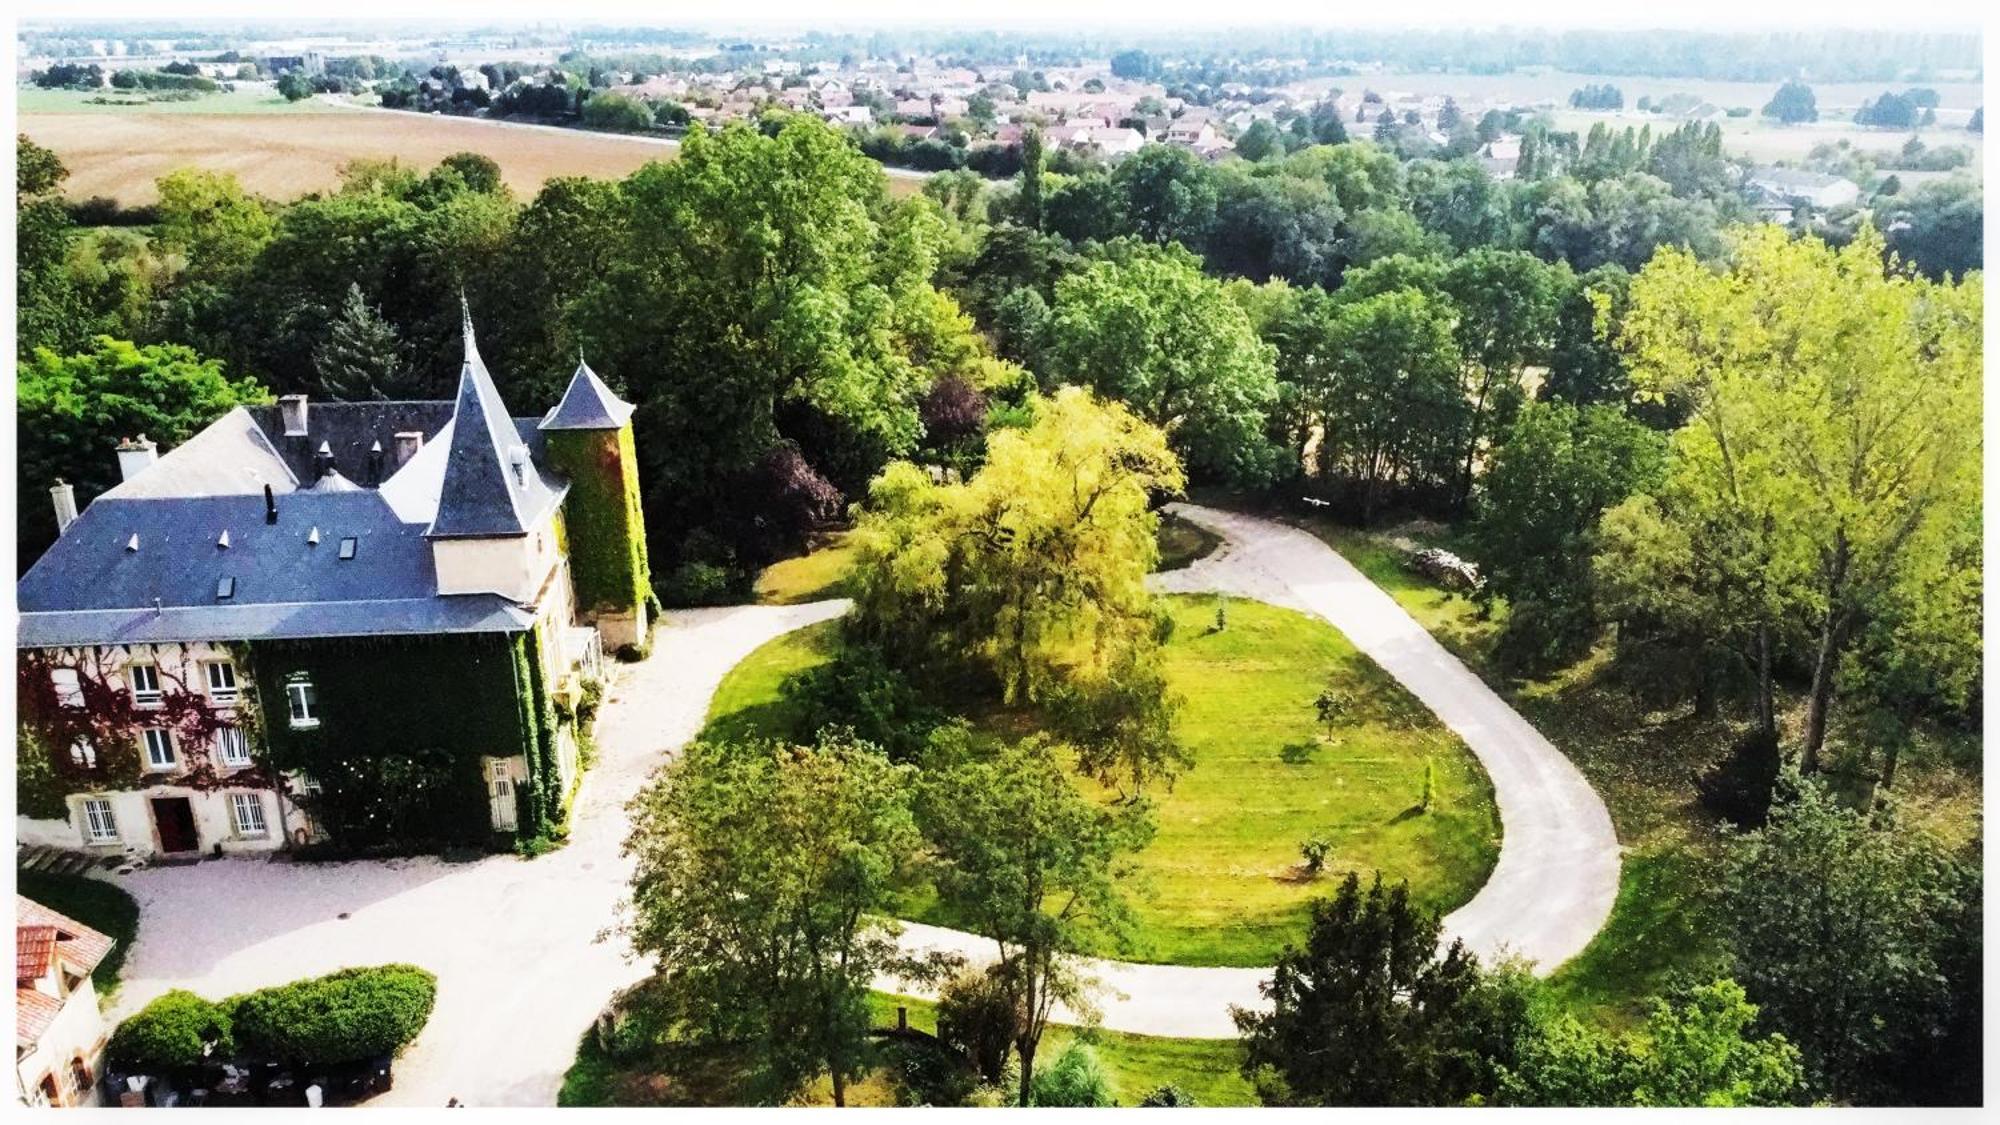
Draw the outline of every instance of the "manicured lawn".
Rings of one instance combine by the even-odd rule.
[[[757,604],[788,605],[846,596],[846,584],[855,553],[847,541],[846,533],[836,533],[807,554],[784,560],[767,567],[757,578],[755,592]]]
[[[20,894],[110,936],[117,943],[91,975],[100,999],[107,1000],[116,992],[121,969],[138,931],[140,910],[136,901],[120,888],[104,881],[72,875],[60,875],[42,871],[17,870],[17,889]]]
[[[1170,1039],[1101,1030],[1051,1026],[1038,1053],[1038,1063],[1048,1065],[1079,1035],[1090,1042],[1116,1086],[1120,1105],[1134,1105],[1163,1084],[1174,1083],[1204,1106],[1256,1105],[1254,1091],[1238,1072],[1238,1048],[1235,1040]],[[559,1107],[721,1105],[742,1104],[728,1089],[729,1061],[710,1058],[692,1066],[664,1051],[656,1058],[619,1063],[603,1053],[593,1032],[586,1032],[557,1097]],[[872,1023],[881,1028],[895,1027],[897,1006],[908,1007],[909,1026],[935,1035],[936,1005],[921,999],[877,993],[871,997]],[[849,1106],[895,1106],[897,1085],[888,1069],[878,1069],[848,1087]],[[794,1103],[806,1106],[831,1106],[830,1084],[823,1076]]]
[[[1131,945],[1105,944],[1094,952],[1130,960],[1213,965],[1265,965],[1303,932],[1307,904],[1350,870],[1409,880],[1416,899],[1442,912],[1464,902],[1482,885],[1497,855],[1498,827],[1489,784],[1467,748],[1333,628],[1306,615],[1238,599],[1229,602],[1227,629],[1214,632],[1215,602],[1209,595],[1167,598],[1176,626],[1166,654],[1170,684],[1186,699],[1179,730],[1195,762],[1170,792],[1155,793],[1159,830],[1127,888],[1140,924]],[[801,725],[778,694],[786,676],[832,657],[838,626],[828,622],[770,642],[733,670],[716,695],[710,714],[712,734],[794,736]],[[1314,719],[1312,702],[1330,675],[1352,702],[1350,714],[1328,741]],[[1300,844],[1316,835],[1332,843],[1325,873],[1310,881],[1298,871]],[[909,898],[907,916],[947,924],[955,922],[921,889]],[[1434,764],[1440,797],[1428,814],[1417,809],[1426,759]],[[1033,722],[1031,716],[988,716],[988,723],[1014,728]]]

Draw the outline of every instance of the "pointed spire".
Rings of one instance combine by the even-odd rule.
[[[618,398],[585,362],[579,348],[579,361],[571,381],[562,398],[538,426],[543,430],[615,430],[623,427],[631,417],[634,407]]]
[[[477,354],[474,329],[469,307],[469,302],[462,286],[459,295],[461,304],[462,322],[463,361],[468,364],[477,360]]]
[[[518,477],[509,472],[507,451],[522,441],[520,434],[478,352],[469,313],[461,295],[466,314],[464,326],[465,354],[456,395],[445,469],[436,516],[426,534],[438,538],[520,536],[528,532],[523,510],[533,508],[545,490],[537,474]]]

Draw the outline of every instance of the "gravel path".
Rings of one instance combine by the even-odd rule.
[[[656,635],[652,659],[618,669],[597,729],[600,752],[575,806],[571,843],[533,862],[499,855],[460,865],[422,859],[330,864],[295,864],[249,859],[210,860],[192,866],[148,868],[116,881],[142,903],[141,934],[125,967],[114,1015],[121,1018],[166,990],[185,987],[213,999],[350,966],[406,960],[439,976],[438,1004],[427,1027],[396,1067],[396,1088],[372,1104],[442,1106],[453,1096],[470,1105],[551,1105],[582,1034],[612,992],[643,977],[647,967],[624,956],[622,943],[598,941],[625,892],[631,865],[618,854],[627,828],[622,807],[663,760],[699,730],[712,694],[728,670],[772,637],[845,611],[845,602],[675,612]]]
[[[551,1105],[581,1035],[610,994],[646,974],[618,942],[597,940],[623,896],[631,866],[618,852],[627,827],[622,807],[667,756],[699,730],[711,696],[728,670],[769,639],[846,611],[843,601],[787,607],[747,607],[675,612],[657,635],[652,659],[619,669],[599,721],[599,758],[587,774],[567,847],[531,862],[503,855],[457,865],[429,859],[313,865],[235,858],[144,870],[119,880],[143,905],[142,925],[113,1014],[122,1017],[166,990],[183,987],[214,998],[354,965],[408,960],[439,975],[438,1007],[425,1031],[397,1066],[397,1087],[376,1104],[440,1106],[453,1096],[470,1105]],[[1215,555],[1154,582],[1167,591],[1223,590],[1320,615],[1391,673],[1466,741],[1493,779],[1504,828],[1501,856],[1485,888],[1446,920],[1447,929],[1486,956],[1507,949],[1550,969],[1583,949],[1608,915],[1619,879],[1617,845],[1603,805],[1568,761],[1393,602],[1336,553],[1305,532],[1257,518],[1178,504],[1176,512],[1226,538]],[[1229,1006],[1257,1006],[1264,970],[1091,962],[1085,968],[1100,981],[1103,1024],[1110,1029],[1182,1037],[1233,1037]],[[978,962],[994,955],[989,939],[936,927],[906,924],[904,941],[913,948],[952,949]]]
[[[1319,615],[1384,668],[1466,742],[1492,779],[1503,828],[1500,858],[1478,895],[1445,918],[1446,935],[1461,938],[1484,959],[1506,952],[1525,957],[1545,974],[1583,950],[1607,920],[1619,882],[1619,846],[1605,805],[1567,758],[1399,606],[1344,558],[1308,532],[1262,518],[1178,503],[1171,510],[1225,538],[1219,551],[1183,570],[1161,575],[1155,586],[1164,590],[1224,590]]]

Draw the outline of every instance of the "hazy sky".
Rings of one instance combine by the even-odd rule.
[[[1079,26],[1157,30],[1191,26],[1283,23],[1329,26],[1500,26],[1684,27],[1716,29],[1829,27],[1978,28],[1982,4],[1952,0],[1921,0],[1885,5],[1878,0],[1812,0],[1810,4],[1777,6],[1732,0],[1681,0],[1668,6],[1649,0],[1536,0],[1502,4],[1491,0],[1433,0],[1407,5],[1352,4],[1299,0],[989,0],[985,3],[945,0],[739,0],[721,4],[581,0],[558,4],[528,0],[485,0],[475,3],[431,1],[414,10],[408,0],[342,0],[329,8],[345,23],[360,18],[499,21],[611,22],[665,26],[774,24],[828,27],[894,23],[963,24],[1015,28],[1025,26]],[[263,0],[24,0],[17,11],[36,22],[128,17],[153,19],[235,17],[276,23],[303,16],[305,12]]]

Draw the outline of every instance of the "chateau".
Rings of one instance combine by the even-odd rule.
[[[501,846],[557,828],[573,793],[606,650],[645,648],[651,602],[629,406],[581,361],[560,401],[541,418],[513,418],[479,355],[468,313],[456,396],[450,401],[320,403],[292,394],[272,405],[237,408],[164,455],[140,435],[116,449],[124,479],[78,514],[70,485],[51,489],[61,537],[18,583],[22,842],[132,856],[194,856],[328,844],[341,849],[444,845]]]

